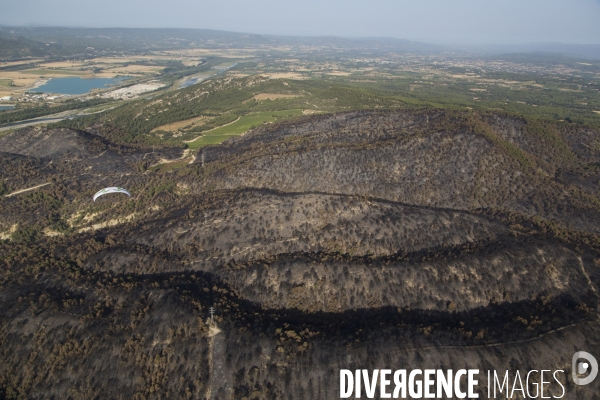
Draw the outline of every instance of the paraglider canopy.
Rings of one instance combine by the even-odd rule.
[[[125,189],[118,187],[109,187],[101,190],[96,193],[93,197],[93,199],[94,203],[96,199],[101,196],[110,193],[122,193],[126,194],[131,197],[131,194]]]

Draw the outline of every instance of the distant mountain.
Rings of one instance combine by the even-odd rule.
[[[146,28],[80,28],[58,27],[0,27],[0,59],[34,56],[66,56],[117,53],[136,51],[187,48],[200,46],[206,48],[227,48],[262,47],[269,48],[280,46],[292,47],[292,51],[303,51],[307,46],[346,51],[361,51],[370,54],[379,54],[387,52],[434,53],[450,50],[461,53],[473,52],[490,55],[511,54],[548,54],[587,59],[600,59],[600,44],[576,45],[557,43],[540,43],[513,45],[445,46],[400,39],[376,37],[366,38],[348,38],[329,36],[318,36],[314,37],[263,35],[204,29]]]
[[[251,34],[202,29],[177,29],[97,28],[35,27],[0,27],[0,57],[18,57],[21,53],[9,52],[8,49],[35,47],[37,56],[49,54],[60,55],[65,52],[79,53],[89,51],[91,47],[97,52],[169,49],[184,48],[200,46],[209,48],[226,47],[289,46],[313,46],[351,50],[411,52],[427,52],[443,50],[440,46],[405,40],[389,38],[344,38],[327,36],[315,37],[299,37]],[[42,50],[49,46],[61,46],[64,50],[58,54]],[[26,50],[22,56],[30,54]],[[19,46],[19,41],[24,42]]]

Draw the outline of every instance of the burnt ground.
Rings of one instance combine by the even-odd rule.
[[[4,194],[45,183],[50,185],[0,200],[0,230],[7,240],[0,242],[0,355],[0,398],[223,398],[292,399],[339,398],[339,369],[470,368],[503,370],[562,369],[568,399],[596,399],[599,383],[579,388],[571,382],[570,359],[577,349],[599,355],[598,295],[600,262],[598,179],[594,179],[600,133],[576,126],[524,120],[500,114],[475,114],[433,110],[420,112],[361,112],[306,118],[300,122],[263,127],[218,146],[200,149],[193,164],[166,173],[147,170],[161,159],[177,159],[182,150],[127,147],[85,131],[25,129],[0,139],[0,172]],[[106,185],[129,188],[133,196],[109,195],[91,203],[93,193]],[[215,307],[219,334],[209,334],[208,307]]]

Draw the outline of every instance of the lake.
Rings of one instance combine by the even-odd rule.
[[[75,95],[84,94],[94,89],[104,89],[122,82],[131,77],[125,76],[127,77],[107,78],[87,78],[75,77],[53,78],[43,85],[28,91],[31,92],[36,92],[51,93],[71,95]]]

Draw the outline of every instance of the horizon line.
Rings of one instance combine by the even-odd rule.
[[[138,27],[116,26],[78,26],[56,25],[33,24],[27,25],[12,25],[0,23],[0,29],[5,28],[27,28],[31,29],[40,28],[84,29],[100,29],[163,30],[180,30],[203,31],[209,31],[229,33],[244,35],[269,36],[276,37],[301,38],[330,38],[356,40],[368,40],[379,39],[396,40],[435,46],[461,46],[470,47],[493,46],[515,46],[538,45],[555,45],[578,46],[600,46],[600,42],[596,43],[574,43],[570,42],[542,41],[502,42],[483,42],[479,43],[451,42],[439,42],[423,40],[409,39],[399,37],[387,36],[348,36],[331,34],[311,35],[265,33],[234,31],[222,29],[208,28],[174,27]]]

